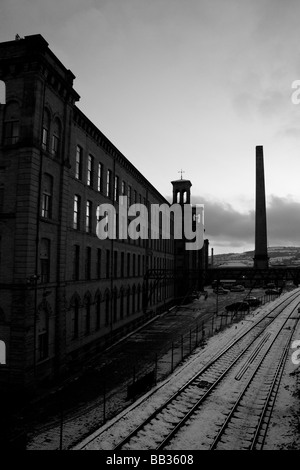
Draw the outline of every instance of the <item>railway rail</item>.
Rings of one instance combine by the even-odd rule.
[[[259,359],[254,369],[250,375],[221,428],[218,432],[211,445],[210,450],[230,447],[239,445],[239,448],[251,450],[262,450],[264,445],[273,408],[279,388],[290,343],[299,320],[299,316],[291,318],[296,311],[296,305],[283,323],[270,343]],[[238,434],[236,426],[232,426],[233,421],[238,412],[240,421],[243,414],[248,424],[239,427]],[[253,399],[253,388],[259,391]],[[249,408],[256,411],[249,416]],[[263,383],[265,385],[260,389],[259,384]],[[282,337],[282,332],[287,333]],[[273,349],[273,355],[269,354]],[[292,323],[288,328],[286,325]]]
[[[274,348],[283,351],[276,360],[276,364],[268,374],[267,387],[263,387],[265,397],[260,396],[259,401],[263,400],[264,404],[259,406],[259,412],[255,413],[257,423],[251,424],[249,433],[244,436],[244,442],[255,448],[263,442],[262,430],[267,428],[266,422],[270,417],[271,411],[274,404],[282,373],[289,343],[300,316],[292,317],[300,299],[300,294],[298,290],[282,300],[249,328],[217,354],[191,379],[141,423],[121,439],[117,444],[113,444],[113,450],[144,450],[148,449],[157,450],[168,448],[172,449],[172,442],[190,420],[197,419],[197,414],[207,401],[212,400],[213,395],[229,376],[234,374],[235,383],[240,387],[235,393],[237,398],[231,408],[220,414],[223,424],[217,423],[217,429],[210,445],[211,449],[231,446],[238,431],[235,421],[237,414],[241,413],[241,408],[246,406],[247,393],[249,394],[251,384],[256,386],[266,368],[265,363],[270,352]],[[278,345],[280,341],[284,341],[284,347],[280,349]],[[287,313],[287,306],[292,309],[291,313]],[[282,331],[289,333],[282,338]],[[271,325],[274,331],[268,331]]]

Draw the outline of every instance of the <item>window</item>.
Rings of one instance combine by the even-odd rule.
[[[98,165],[97,183],[97,189],[99,192],[103,192],[103,166],[100,162]]]
[[[55,135],[53,135],[52,138],[52,154],[55,156],[59,156],[59,138]]]
[[[106,250],[106,278],[109,278],[110,276],[110,250]]]
[[[76,154],[75,173],[75,178],[79,180],[83,179],[82,178],[82,156],[83,152],[81,147],[78,144],[77,146],[76,150]]]
[[[116,322],[117,320],[117,291],[115,288],[113,295],[113,322]]]
[[[85,271],[85,278],[88,280],[92,279],[91,278],[91,247],[86,247],[86,254]]]
[[[106,196],[109,197],[111,196],[111,177],[112,173],[111,170],[107,170],[107,181],[106,192]]]
[[[127,277],[130,277],[130,253],[127,253]]]
[[[105,298],[105,326],[107,326],[109,325],[110,311],[110,299],[109,294],[107,291]]]
[[[93,187],[93,175],[94,159],[92,155],[89,155],[88,158],[87,176],[87,184],[88,186]]]
[[[48,128],[47,130],[44,126],[42,133],[42,146],[44,150],[47,150],[48,146]]]
[[[126,185],[124,181],[122,181],[121,186],[121,194],[122,196],[126,196]],[[120,204],[124,204],[123,202]]]
[[[98,205],[96,211],[96,221],[99,222],[101,220],[102,216],[100,216],[100,205]]]
[[[41,239],[40,258],[41,280],[42,283],[46,283],[49,282],[50,278],[50,240],[46,239],[47,238],[43,238]]]
[[[78,338],[79,328],[79,300],[75,298],[74,305],[72,320],[72,335],[73,339],[74,339]]]
[[[80,228],[80,197],[79,195],[75,195],[74,198],[74,204],[73,223],[73,227],[76,231],[77,230]]]
[[[118,276],[118,252],[116,251],[114,251],[114,278],[117,278]]]
[[[37,344],[38,350],[38,360],[41,361],[47,358],[48,356],[48,317],[47,313],[45,310],[41,310],[39,314],[38,321],[38,340]]]
[[[136,256],[137,255],[133,254],[133,259],[132,264],[133,264],[132,268],[133,266],[133,271],[132,275],[135,276],[135,270],[136,260]]]
[[[80,246],[78,245],[74,245],[73,264],[73,280],[79,280],[80,264]]]
[[[124,315],[124,293],[123,288],[121,288],[120,293],[120,319],[123,319]]]
[[[90,333],[90,313],[91,301],[89,297],[86,300],[85,324],[85,333],[86,335]]]
[[[138,276],[140,276],[140,274],[141,268],[140,270],[141,266],[141,255],[138,255]]]
[[[119,188],[119,177],[117,176],[115,176],[114,181],[114,199],[116,202],[118,198]]]
[[[42,146],[43,150],[48,150],[49,140],[50,119],[50,114],[48,110],[46,108],[44,111],[43,119],[42,138]]]
[[[127,316],[130,316],[130,290],[128,287],[127,294]]]
[[[96,316],[95,329],[96,331],[100,329],[100,325],[101,311],[101,299],[99,294],[96,299]]]
[[[140,306],[141,294],[141,289],[139,284],[137,292],[137,311],[140,311],[141,305]]]
[[[101,260],[102,254],[101,249],[97,249],[97,278],[100,279],[101,277]]]
[[[132,189],[130,185],[128,185],[127,189],[128,203],[128,207],[130,207],[131,203],[131,201]]]
[[[136,204],[138,201],[137,195],[137,191],[135,189],[134,192],[134,203]]]
[[[48,336],[47,332],[45,332],[38,335],[38,343],[39,359],[40,361],[46,359],[48,356]]]
[[[41,213],[42,217],[49,219],[51,219],[52,215],[52,207],[53,185],[53,180],[52,176],[48,174],[44,174],[43,184],[42,201],[42,209]]]
[[[89,233],[91,232],[92,224],[92,203],[91,201],[87,201],[86,204],[86,232]]]
[[[122,279],[124,276],[124,252],[121,252],[121,265],[120,272],[121,270],[120,275]]]
[[[5,109],[4,126],[4,145],[9,145],[16,144],[19,139],[19,119],[20,113],[19,106],[17,102],[12,101],[6,105]]]
[[[54,156],[59,156],[60,152],[60,148],[61,132],[61,126],[60,121],[56,118],[54,122],[54,126],[52,138],[52,147],[51,151]]]
[[[18,142],[19,138],[19,121],[12,121],[8,122],[4,122],[4,144],[6,145],[10,145],[15,144]]]

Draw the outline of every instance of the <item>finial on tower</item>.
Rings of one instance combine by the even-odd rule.
[[[184,173],[186,172],[181,169],[181,170],[177,172],[180,173],[181,173],[181,181],[183,179],[182,176],[183,172]]]

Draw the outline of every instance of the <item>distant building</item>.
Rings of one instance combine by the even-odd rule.
[[[169,203],[151,184],[76,106],[79,96],[73,88],[74,76],[51,51],[42,36],[36,35],[0,44],[0,82],[3,90],[0,108],[0,283],[1,294],[0,315],[0,336],[4,360],[0,367],[0,383],[20,388],[30,388],[43,381],[47,381],[76,369],[84,361],[153,316],[174,304],[174,278],[163,278],[156,282],[146,277],[147,271],[155,268],[175,270],[174,239],[115,239],[99,240],[96,234],[98,204],[111,203],[119,215],[119,195],[128,196],[128,204],[141,203],[148,207],[152,205]],[[207,250],[201,253],[203,267]]]

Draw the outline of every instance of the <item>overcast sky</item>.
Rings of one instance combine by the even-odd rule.
[[[216,253],[254,249],[255,146],[263,145],[264,153],[269,245],[300,245],[300,106],[292,103],[292,83],[300,78],[300,2],[295,0],[52,0],[0,0],[0,41],[13,40],[16,35],[42,34],[55,54],[76,76],[74,87],[81,97],[78,106],[166,198],[172,194],[171,180],[179,178],[179,169],[185,170],[183,177],[192,180],[193,202],[205,203],[206,236]]]

